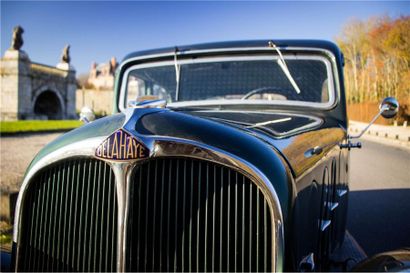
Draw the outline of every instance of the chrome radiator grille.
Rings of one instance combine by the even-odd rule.
[[[134,169],[130,185],[130,199],[128,219],[126,266],[126,271],[272,271],[272,235],[271,218],[268,205],[261,191],[247,178],[236,171],[215,163],[185,158],[158,158],[145,162]]]
[[[20,229],[21,233],[18,244],[19,256],[17,267],[18,271],[114,271],[116,266],[117,226],[117,204],[113,171],[106,163],[92,159],[79,159],[58,163],[37,174],[30,183],[23,201],[22,220]]]

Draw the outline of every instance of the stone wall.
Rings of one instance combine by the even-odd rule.
[[[90,108],[98,115],[108,115],[112,113],[113,106],[114,94],[113,90],[101,90],[81,89],[76,90],[76,106],[77,112],[80,112],[82,107],[86,106]]]
[[[32,119],[43,119],[53,116],[45,116],[35,112],[35,107],[40,94],[46,91],[54,97],[57,97],[60,105],[59,118],[66,119],[74,119],[78,117],[75,112],[76,86],[75,69],[68,64],[58,64],[62,67],[54,67],[42,64],[32,62],[24,51],[20,50],[11,50],[10,48],[0,60],[0,71],[1,83],[0,87],[1,95],[0,105],[1,111],[1,120]]]
[[[27,55],[24,51],[7,51],[4,57],[0,60],[1,94],[0,106],[1,110],[1,120],[14,120],[27,113],[30,112],[28,105],[31,100],[30,68],[30,61]]]

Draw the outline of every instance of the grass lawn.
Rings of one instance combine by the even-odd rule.
[[[4,121],[0,122],[0,133],[10,133],[31,132],[54,131],[63,130],[67,130],[76,128],[84,124],[80,121],[76,120],[44,120],[46,121],[40,120],[24,120],[20,121]]]

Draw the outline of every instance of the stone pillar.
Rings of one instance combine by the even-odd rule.
[[[65,119],[78,119],[78,117],[76,113],[76,89],[77,91],[76,73],[75,68],[68,63],[66,63],[62,62],[62,63],[57,64],[57,68],[62,70],[66,70],[67,71],[66,78],[66,104],[64,116]]]
[[[5,52],[4,58],[1,59],[1,120],[9,120],[24,119],[31,113],[31,98],[32,92],[30,72],[30,67],[31,63],[27,54],[21,50],[10,49]]]

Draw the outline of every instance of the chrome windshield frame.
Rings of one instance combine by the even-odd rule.
[[[167,103],[171,107],[178,108],[178,107],[201,106],[228,105],[245,105],[258,105],[265,106],[280,105],[312,108],[325,110],[333,108],[337,103],[340,97],[339,77],[337,71],[336,57],[329,51],[324,49],[310,48],[280,48],[284,54],[284,59],[310,59],[323,61],[326,66],[329,81],[328,83],[329,101],[325,103],[297,101],[277,101],[258,100],[254,101],[234,100],[216,100],[212,101],[208,100],[188,101]],[[140,63],[127,67],[123,73],[118,73],[121,75],[120,84],[118,106],[122,113],[126,108],[126,99],[128,77],[130,72],[135,69],[169,65],[170,66],[175,64],[172,58],[175,53],[168,53],[170,54],[150,55],[142,57],[132,58],[121,64],[120,70],[127,64],[137,60]],[[272,54],[272,48],[260,48],[260,55],[252,56],[232,56],[228,55],[230,51],[225,49],[222,51],[228,54],[225,56],[217,56],[201,57],[200,60],[192,59],[183,59],[183,55],[187,55],[196,53],[191,51],[187,53],[182,52],[178,52],[178,56],[182,56],[178,61],[179,65],[190,63],[202,63],[220,61],[230,61],[239,60],[243,61],[262,60],[275,60],[279,57]],[[166,61],[151,61],[155,57],[171,57],[171,59]],[[220,52],[217,50],[197,52],[199,53]],[[239,51],[246,50],[241,48],[231,51]],[[311,50],[312,54],[304,53]],[[258,51],[258,49],[253,48],[252,51]],[[288,54],[293,52],[293,56]],[[299,55],[294,55],[295,52]]]

